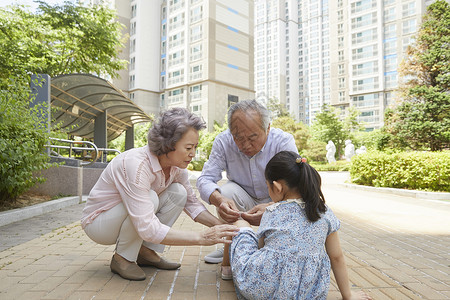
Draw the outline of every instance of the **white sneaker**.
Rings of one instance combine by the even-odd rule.
[[[231,268],[231,266],[222,266],[221,269],[221,278],[224,280],[232,280],[233,278]]]
[[[204,257],[204,261],[208,263],[212,263],[214,264],[221,263],[223,259],[223,255],[224,251],[223,247],[210,253]]]

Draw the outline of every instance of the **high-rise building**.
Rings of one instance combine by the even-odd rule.
[[[202,116],[211,130],[215,122],[224,123],[228,108],[231,104],[241,100],[254,98],[253,33],[253,0],[218,0],[214,1],[200,0],[127,0],[128,7],[115,5],[119,15],[124,20],[129,32],[129,44],[128,48],[129,64],[126,85],[121,87],[139,105],[148,113],[157,114],[160,110],[175,107],[184,107]],[[129,16],[127,21],[125,15]]]
[[[310,125],[325,103],[341,109],[344,114],[351,107],[355,107],[360,113],[358,120],[364,124],[367,130],[379,129],[383,124],[384,109],[392,102],[394,91],[398,85],[398,66],[402,59],[407,46],[411,44],[427,6],[435,1],[415,0],[335,0],[255,0],[255,85],[257,98],[269,100],[273,98],[285,104],[291,114],[299,121]]]
[[[330,16],[331,44],[331,64],[332,84],[331,104],[342,108],[355,107],[360,113],[358,120],[365,124],[367,130],[372,130],[383,126],[384,110],[392,103],[395,90],[398,86],[398,67],[403,58],[406,49],[412,42],[420,26],[421,19],[431,1],[415,0],[400,1],[390,0],[379,1],[373,0],[337,0],[330,3],[330,10],[338,12]]]

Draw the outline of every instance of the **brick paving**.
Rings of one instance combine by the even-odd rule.
[[[148,279],[138,282],[125,280],[110,272],[109,265],[114,246],[97,245],[85,235],[78,220],[83,205],[76,205],[63,210],[0,227],[0,299],[176,299],[236,299],[233,282],[220,280],[220,265],[206,264],[202,257],[217,246],[167,246],[164,256],[182,263],[182,267],[175,271],[163,271],[150,267],[144,268]],[[329,205],[341,220],[340,239],[345,253],[351,283],[354,289],[363,289],[375,299],[450,299],[450,202],[419,199],[346,188],[338,184],[345,180],[346,173],[322,173],[324,184],[324,193]],[[184,230],[203,230],[205,226],[195,223],[183,213],[173,227]],[[50,232],[42,233],[42,223],[52,219],[56,214],[60,217]],[[328,299],[339,299],[340,295],[333,278]],[[67,224],[61,225],[59,220],[66,215]]]

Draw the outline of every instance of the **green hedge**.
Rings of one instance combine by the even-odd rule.
[[[350,162],[346,161],[337,161],[334,163],[328,164],[330,163],[325,162],[321,162],[311,161],[312,162],[307,162],[312,166],[318,171],[349,171],[350,167]]]
[[[193,171],[191,170],[198,171],[202,171],[203,166],[205,162],[204,160],[198,160],[194,161],[190,161],[192,162],[188,165],[187,169]]]
[[[28,108],[31,100],[28,84],[22,85],[18,82],[13,82],[8,90],[0,90],[0,202],[0,206],[7,207],[16,200],[18,196],[25,192],[37,182],[43,182],[45,179],[41,177],[34,177],[33,174],[38,171],[53,165],[48,163],[49,158],[43,149],[48,137],[46,129],[38,125],[42,122],[38,115],[42,115],[42,107],[36,106],[32,109]]]
[[[436,152],[403,152],[390,154],[378,151],[372,151],[352,157],[350,171],[351,181],[356,184],[380,187],[403,188],[407,189],[437,191],[450,192],[450,151]]]

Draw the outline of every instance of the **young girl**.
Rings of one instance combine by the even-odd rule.
[[[233,238],[230,250],[231,269],[238,299],[327,299],[330,282],[330,266],[333,271],[343,299],[372,299],[363,292],[351,293],[346,267],[337,232],[340,226],[339,220],[326,205],[321,189],[321,178],[316,170],[294,152],[282,151],[274,156],[268,163],[265,170],[265,175],[270,197],[275,203],[267,208],[262,218],[258,233],[254,233],[249,224],[242,219],[235,223],[241,227],[239,234]]]

